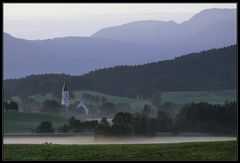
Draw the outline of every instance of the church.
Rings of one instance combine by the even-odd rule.
[[[62,105],[66,107],[64,108],[68,108],[70,105],[74,105],[76,106],[76,110],[77,109],[83,108],[85,112],[85,114],[88,114],[88,109],[84,103],[84,102],[78,99],[71,99],[69,95],[69,91],[67,87],[66,82],[64,82],[62,90],[61,106]]]

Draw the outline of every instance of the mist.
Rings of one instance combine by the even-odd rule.
[[[204,134],[185,135],[179,136],[173,135],[149,137],[136,137],[114,138],[101,138],[95,139],[93,135],[73,134],[69,135],[63,134],[56,134],[48,135],[44,136],[44,133],[42,136],[36,135],[5,135],[3,140],[4,144],[47,144],[45,143],[52,144],[79,144],[77,145],[86,144],[120,144],[155,144],[174,143],[195,142],[221,141],[236,140],[236,137],[228,136],[217,136]]]

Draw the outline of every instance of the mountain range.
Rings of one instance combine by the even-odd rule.
[[[133,65],[144,64],[152,62],[171,59],[189,53],[232,45],[236,43],[237,30],[236,25],[236,9],[207,9],[198,13],[188,20],[179,24],[172,21],[139,21],[102,29],[98,31],[90,37],[68,37],[40,40],[28,40],[14,37],[7,33],[3,34],[4,72],[4,79],[22,77],[33,74],[54,73],[65,73],[73,75],[79,75],[84,74],[92,70],[122,65]]]

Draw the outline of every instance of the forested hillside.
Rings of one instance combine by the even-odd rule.
[[[52,74],[32,75],[24,78],[4,80],[4,95],[5,99],[14,96],[34,95],[39,94],[52,93],[56,96],[61,95],[61,90],[64,80],[67,81],[70,90],[93,90],[112,95],[130,97],[142,97],[146,98],[151,97],[154,92],[159,91],[200,91],[223,90],[234,89],[236,88],[237,78],[236,72],[237,68],[237,49],[236,44],[232,46],[226,47],[219,49],[214,49],[186,55],[170,60],[163,61],[141,65],[129,66],[119,66],[92,71],[82,76],[72,76],[64,74]]]

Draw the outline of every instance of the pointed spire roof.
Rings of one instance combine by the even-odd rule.
[[[68,91],[67,85],[66,82],[64,82],[62,91]]]

